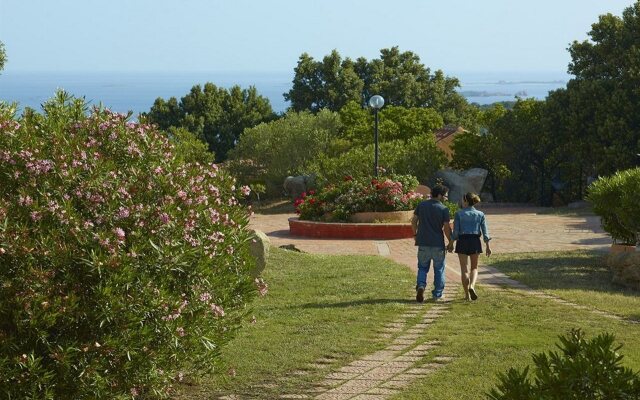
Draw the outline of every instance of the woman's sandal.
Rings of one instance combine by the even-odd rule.
[[[473,300],[477,300],[478,297],[476,292],[474,288],[469,288],[469,293],[472,301]]]

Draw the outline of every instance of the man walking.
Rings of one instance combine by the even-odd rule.
[[[448,208],[442,203],[448,196],[449,189],[442,185],[437,185],[432,188],[431,199],[421,202],[415,210],[412,220],[412,226],[415,237],[415,243],[418,248],[418,267],[416,293],[416,301],[423,302],[425,289],[427,285],[427,274],[430,268],[431,261],[433,261],[434,271],[434,288],[432,295],[434,301],[442,300],[443,292],[445,285],[445,257],[446,251],[444,237],[451,243],[451,229],[449,223],[450,217]]]

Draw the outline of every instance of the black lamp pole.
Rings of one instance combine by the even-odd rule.
[[[374,175],[377,179],[378,175],[378,164],[379,156],[378,133],[378,113],[379,109],[383,107],[384,103],[384,98],[379,95],[373,95],[369,100],[369,106],[374,109],[374,116],[375,120],[374,127],[374,143],[375,147],[374,162]]]
[[[375,146],[374,167],[374,175],[377,179],[378,175],[378,163],[379,157],[378,136],[378,109],[374,107],[374,116],[375,120],[374,127],[374,140]]]

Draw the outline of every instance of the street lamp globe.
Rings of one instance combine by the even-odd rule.
[[[369,100],[369,106],[377,110],[378,109],[382,108],[384,105],[384,99],[382,96],[378,95],[373,95]]]

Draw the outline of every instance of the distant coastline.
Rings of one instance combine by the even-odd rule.
[[[118,112],[133,111],[134,115],[149,110],[156,98],[161,97],[165,99],[172,97],[180,98],[187,94],[194,85],[211,82],[221,87],[228,88],[236,84],[245,89],[254,85],[260,94],[269,99],[275,112],[285,112],[289,106],[282,95],[290,90],[293,72],[36,72],[24,72],[4,71],[0,76],[0,100],[19,103],[20,108],[28,107],[39,109],[42,103],[53,96],[57,89],[61,88],[78,97],[84,97],[91,104],[96,105],[100,103]],[[462,85],[457,91],[471,103],[477,103],[482,105],[506,101],[514,101],[516,96],[523,97],[545,98],[549,92],[565,86],[568,79],[564,73],[514,72],[453,72],[446,75],[457,77]]]

